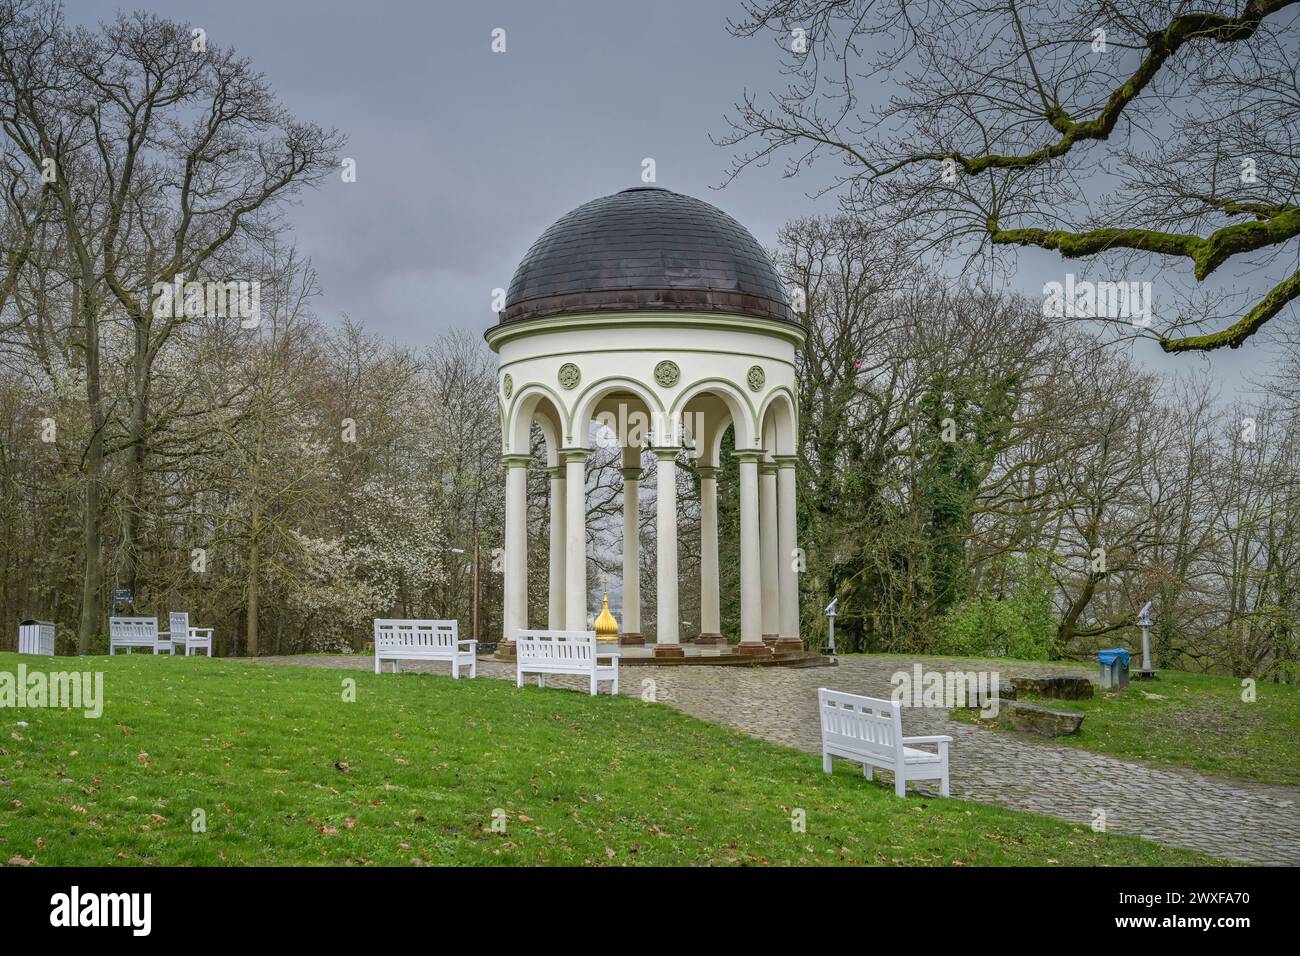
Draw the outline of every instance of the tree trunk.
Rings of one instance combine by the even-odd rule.
[[[248,559],[246,641],[246,654],[251,657],[258,656],[259,634],[258,628],[259,608],[259,588],[260,568],[259,515],[255,508],[253,516],[251,541]]]
[[[82,538],[84,557],[81,608],[77,645],[79,655],[88,653],[91,640],[99,631],[100,598],[102,588],[101,521],[102,479],[104,455],[103,440],[104,421],[100,386],[99,365],[98,316],[91,293],[83,288],[79,296],[84,330],[85,376],[91,433],[85,458],[86,484],[84,502]]]
[[[124,584],[131,592],[134,600],[138,598],[140,518],[144,514],[145,474],[148,447],[147,433],[150,398],[151,365],[148,354],[150,330],[147,324],[137,321],[135,328],[135,349],[132,361],[133,395],[129,424],[130,444],[128,454],[127,502],[122,510],[123,532],[123,546],[122,555]]]

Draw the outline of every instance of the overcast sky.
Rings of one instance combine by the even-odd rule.
[[[783,180],[779,163],[747,174],[720,190],[730,153],[708,140],[725,129],[724,117],[744,88],[765,91],[781,86],[778,52],[770,38],[735,39],[726,32],[726,18],[739,14],[739,0],[559,0],[424,2],[413,0],[67,0],[69,19],[87,23],[111,18],[118,9],[147,9],[206,29],[210,43],[232,46],[266,73],[283,102],[300,118],[338,129],[350,138],[344,154],[358,163],[355,184],[332,178],[290,213],[299,247],[317,266],[324,293],[317,310],[328,320],[346,312],[387,337],[422,346],[450,328],[486,329],[495,319],[490,306],[491,289],[505,286],[530,243],[553,221],[582,202],[640,183],[642,158],[656,160],[658,185],[711,201],[746,225],[764,245],[773,246],[780,224],[796,216],[835,210],[834,198],[808,199],[820,184],[814,175]],[[1259,348],[1170,360],[1149,344],[1140,354],[1163,367],[1206,364],[1230,384],[1263,360]],[[1034,294],[1070,269],[1051,253],[1023,254],[1016,285]],[[491,52],[491,32],[505,29],[507,53]]]

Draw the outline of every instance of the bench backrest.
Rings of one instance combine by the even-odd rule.
[[[158,619],[154,617],[109,617],[110,639],[114,641],[156,641],[158,637]]]
[[[188,637],[189,625],[189,617],[188,612],[169,612],[169,628],[170,634],[173,640],[183,640]]]
[[[894,759],[902,753],[901,703],[895,701],[871,698],[821,688],[818,693],[820,718],[823,741],[837,743],[861,752],[874,754],[887,759]]]
[[[536,630],[518,629],[516,640],[516,659],[529,662],[538,662],[590,667],[595,659],[597,649],[594,631]]]
[[[391,650],[414,654],[423,651],[433,651],[454,652],[458,645],[458,622],[453,620],[377,619],[374,622],[374,642],[376,651]]]

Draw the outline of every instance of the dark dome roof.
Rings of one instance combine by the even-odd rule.
[[[559,219],[533,243],[512,278],[501,322],[570,312],[656,310],[719,312],[794,321],[783,285],[757,240],[738,222],[708,203],[658,187],[637,187],[588,202]]]

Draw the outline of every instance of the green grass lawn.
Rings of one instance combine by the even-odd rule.
[[[1300,686],[1265,683],[1256,684],[1254,702],[1243,702],[1241,679],[1173,671],[1159,671],[1159,681],[1132,681],[1124,691],[1106,692],[1097,687],[1093,699],[1081,701],[1040,701],[1049,706],[1082,711],[1087,715],[1077,735],[1054,738],[1053,742],[1098,752],[1191,768],[1224,777],[1300,785]],[[970,720],[969,712],[953,711],[953,718]]]
[[[200,658],[136,656],[56,659],[58,669],[102,669],[107,702],[100,720],[53,709],[0,709],[0,862],[32,860],[38,865],[165,864],[1026,864],[1186,864],[1214,862],[1203,856],[1056,820],[968,802],[911,796],[900,802],[883,782],[868,782],[848,763],[823,776],[819,757],[767,743],[684,715],[664,705],[534,687],[518,690],[509,682],[258,665]],[[0,671],[49,666],[41,659],[0,653]],[[206,832],[193,832],[194,810],[206,815]],[[342,700],[346,680],[355,680],[356,702]],[[807,832],[794,832],[791,820],[802,809]],[[505,825],[504,834],[493,830],[494,810]]]

